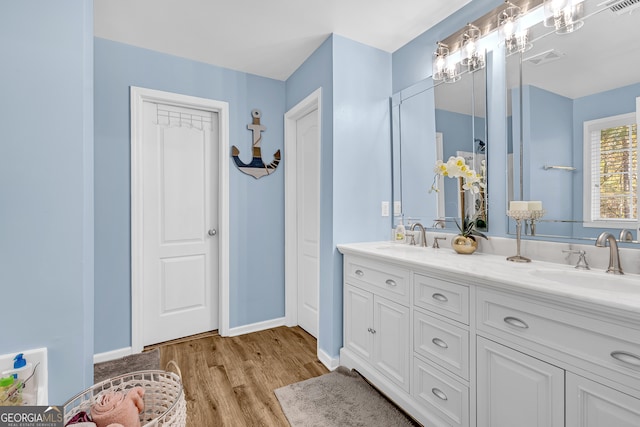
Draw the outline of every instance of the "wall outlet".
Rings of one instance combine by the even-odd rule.
[[[401,215],[402,212],[401,201],[394,201],[394,216],[398,216]]]
[[[390,203],[387,201],[382,201],[381,206],[381,216],[384,217],[389,217],[390,213]]]

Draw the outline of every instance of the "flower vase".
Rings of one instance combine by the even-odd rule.
[[[473,236],[469,236],[457,235],[451,241],[452,248],[459,254],[470,254],[474,253],[477,249],[478,243]]]

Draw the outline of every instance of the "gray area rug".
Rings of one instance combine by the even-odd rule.
[[[130,355],[119,359],[95,364],[94,367],[94,384],[110,378],[132,372],[146,370],[156,370],[160,369],[160,352],[158,347],[156,349],[146,352]]]
[[[324,375],[280,388],[274,391],[288,420],[292,427],[353,427],[357,426],[368,427],[385,427],[420,426],[404,414],[369,384],[356,372],[340,366],[334,371]]]

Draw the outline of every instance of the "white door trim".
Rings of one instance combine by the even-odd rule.
[[[193,108],[217,113],[219,120],[219,196],[218,207],[219,271],[219,333],[223,336],[228,335],[229,327],[229,162],[229,106],[226,102],[137,87],[131,86],[130,90],[131,124],[131,320],[131,345],[132,353],[140,353],[143,349],[143,267],[143,221],[142,152],[143,102],[155,102],[187,108]]]
[[[321,101],[321,89],[320,87],[295,106],[285,113],[285,133],[284,150],[287,159],[284,164],[285,182],[285,317],[287,326],[294,326],[298,324],[297,301],[297,250],[296,235],[297,219],[296,210],[297,206],[296,187],[297,168],[296,125],[297,120],[303,117],[315,109],[318,116],[318,140],[321,145],[322,114]],[[320,299],[318,294],[318,314],[320,311]],[[318,318],[318,338],[320,335],[320,323]]]

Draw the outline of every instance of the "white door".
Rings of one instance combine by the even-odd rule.
[[[478,336],[477,347],[477,427],[564,427],[564,370],[545,362]]]
[[[142,139],[143,233],[143,346],[216,329],[218,320],[218,246],[217,242],[218,164],[218,113],[166,105],[145,101],[143,109],[144,118]]]
[[[320,146],[318,138],[318,115],[316,109],[297,120],[296,127],[297,154],[296,159],[296,202],[297,222],[296,226],[297,246],[297,302],[298,324],[314,337],[318,336],[319,263],[319,206]]]

